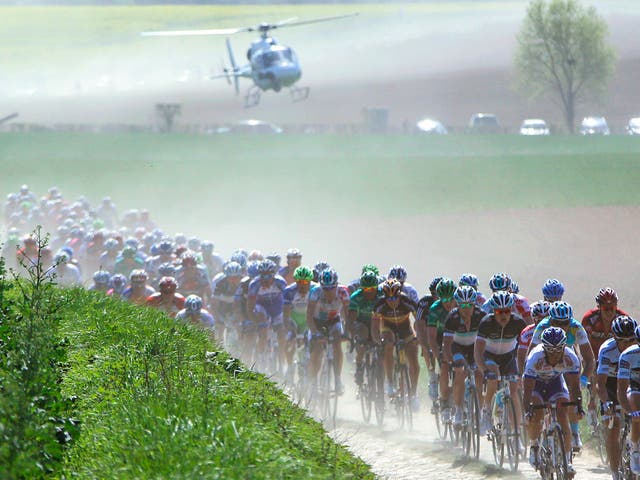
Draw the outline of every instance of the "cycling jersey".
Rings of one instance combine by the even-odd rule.
[[[607,375],[606,386],[608,400],[617,403],[617,381],[619,362],[621,354],[616,341],[614,338],[610,338],[603,343],[598,354],[597,375]]]
[[[438,299],[432,295],[426,295],[418,301],[417,307],[416,321],[422,321],[425,325],[428,323],[428,319],[431,305]]]
[[[566,373],[573,374],[580,374],[580,361],[572,348],[565,348],[563,357],[557,364],[553,365],[549,364],[547,358],[546,354],[542,345],[539,345],[532,349],[532,350],[527,358],[524,369],[524,377],[538,380],[544,382],[548,382]]]
[[[194,269],[187,269],[183,267],[179,267],[176,271],[175,277],[178,283],[180,292],[184,295],[195,294],[203,297],[205,293],[209,292],[210,286],[210,280],[207,272],[204,267],[199,266]]]
[[[500,325],[493,314],[488,314],[480,323],[477,335],[478,340],[482,339],[486,343],[485,352],[496,355],[506,355],[515,353],[518,337],[522,331],[526,327],[526,323],[521,317],[511,314],[509,320],[504,326]]]
[[[163,298],[161,292],[156,292],[147,298],[146,302],[148,306],[154,307],[164,311],[172,317],[174,317],[178,312],[184,308],[185,296],[184,298],[181,294],[175,293],[171,296]]]
[[[389,331],[393,333],[403,340],[414,337],[413,331],[411,327],[410,318],[411,314],[415,314],[417,305],[405,294],[400,294],[400,300],[396,308],[391,307],[385,299],[381,298],[376,304],[374,308],[374,315],[381,320],[381,327],[380,329],[382,333]]]
[[[531,342],[536,325],[532,324],[526,327],[521,333],[518,340],[518,349],[523,349],[527,350]]]
[[[260,277],[257,277],[249,283],[248,294],[248,299],[254,299],[257,309],[263,313],[276,324],[280,324],[282,320],[283,306],[284,302],[283,293],[287,286],[285,281],[280,275],[275,275],[267,286]]]
[[[441,347],[442,343],[442,339],[444,331],[444,327],[447,316],[449,312],[445,308],[441,300],[442,299],[438,299],[429,307],[429,314],[427,322],[428,327],[437,327],[438,346]]]
[[[373,299],[368,300],[360,288],[351,294],[348,310],[356,312],[356,321],[364,324],[370,327],[373,313],[375,306],[382,297],[382,295],[379,291]]]
[[[520,316],[524,318],[530,316],[530,308],[528,300],[524,296],[517,294],[512,294],[514,301],[512,309],[513,313]],[[490,299],[485,301],[482,307],[486,313],[492,313],[493,310],[490,304]]]
[[[220,320],[224,322],[224,319],[233,316],[233,308],[236,290],[239,287],[228,278],[230,277],[222,276],[215,285],[213,293],[213,297],[216,301],[216,314],[221,316]]]
[[[454,308],[448,315],[444,327],[444,337],[453,337],[453,343],[456,344],[466,346],[474,345],[480,322],[487,315],[478,307],[474,305],[469,326],[469,330],[467,330],[465,320],[461,317],[459,308]]]
[[[576,345],[580,346],[589,343],[588,337],[584,328],[575,318],[571,318],[569,328],[565,330],[567,337],[567,345],[572,346]],[[538,323],[534,331],[530,344],[534,346],[539,344],[542,332],[550,326],[550,318],[548,317]]]
[[[142,305],[146,304],[146,299],[156,291],[151,287],[146,284],[144,288],[140,293],[134,293],[133,287],[129,286],[124,290],[122,294],[122,298],[130,302],[138,305]]]
[[[309,302],[315,304],[314,309],[312,314],[315,321],[325,324],[328,323],[336,323],[340,321],[340,315],[342,311],[347,309],[349,304],[350,299],[347,287],[342,285],[337,286],[336,294],[332,300],[327,300],[323,294],[323,290],[321,286],[315,286],[310,291],[309,298]]]
[[[299,292],[298,285],[297,283],[291,283],[284,291],[283,297],[284,305],[291,305],[291,320],[296,324],[298,332],[303,332],[307,329],[306,314],[311,288],[304,295]]]
[[[594,352],[598,352],[600,348],[605,341],[613,336],[611,330],[611,324],[607,325],[604,322],[601,317],[599,307],[586,312],[581,322],[587,334],[589,341]],[[616,308],[616,316],[628,314],[623,311]]]
[[[417,290],[410,284],[406,282],[402,284],[402,293],[403,293],[409,297],[413,302],[417,304],[419,301],[419,296]]]
[[[176,319],[187,321],[194,323],[198,323],[209,328],[213,328],[215,323],[212,315],[208,311],[203,309],[195,315],[190,313],[185,309],[181,309],[176,315]]]
[[[618,375],[618,380],[623,379],[629,380],[629,390],[635,393],[640,393],[640,345],[635,345],[623,351],[619,358]]]

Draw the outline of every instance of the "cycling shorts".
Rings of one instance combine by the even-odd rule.
[[[464,367],[465,361],[472,369],[475,367],[474,350],[474,345],[461,345],[453,342],[451,348],[452,348],[453,366],[456,367]]]
[[[513,376],[517,375],[517,370],[516,357],[513,352],[511,352],[504,354],[495,354],[485,351],[484,358],[485,364],[490,365],[498,365],[500,374],[502,376]],[[491,379],[491,377],[495,375],[487,370],[485,373],[485,378]]]
[[[532,394],[533,398],[537,399],[541,403],[558,402],[560,399],[569,400],[569,393],[562,375],[559,375],[546,383],[537,379]]]

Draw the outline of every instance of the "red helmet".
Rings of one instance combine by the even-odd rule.
[[[192,253],[191,252],[187,252],[183,254],[181,261],[181,265],[184,266],[196,266],[197,264],[197,260],[196,256]]]
[[[609,287],[605,287],[600,290],[595,298],[598,305],[605,303],[618,303],[618,298],[616,293],[613,289]]]
[[[174,293],[178,286],[177,282],[174,277],[161,277],[159,284],[160,291],[163,293]]]

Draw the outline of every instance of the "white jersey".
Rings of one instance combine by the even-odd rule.
[[[419,301],[419,295],[416,289],[410,284],[406,282],[402,285],[402,292],[406,294],[411,300],[417,304]]]
[[[548,382],[566,373],[575,374],[579,374],[580,370],[580,361],[577,356],[571,348],[566,347],[561,361],[554,365],[549,365],[542,345],[537,345],[530,353],[527,358],[524,370],[524,378],[532,378],[544,382]]]
[[[619,362],[621,353],[615,338],[610,338],[601,345],[598,355],[598,363],[597,374],[599,375],[603,374],[613,378],[617,378]]]
[[[622,379],[629,380],[631,389],[635,391],[640,391],[640,345],[634,345],[623,351],[619,358],[618,375],[618,380]]]

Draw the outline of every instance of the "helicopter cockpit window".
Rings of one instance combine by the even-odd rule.
[[[280,56],[279,52],[267,52],[262,55],[262,59],[264,67],[267,68],[276,64],[280,61]]]
[[[294,62],[292,50],[288,48],[286,49],[282,51],[282,55],[284,59],[290,62]]]

